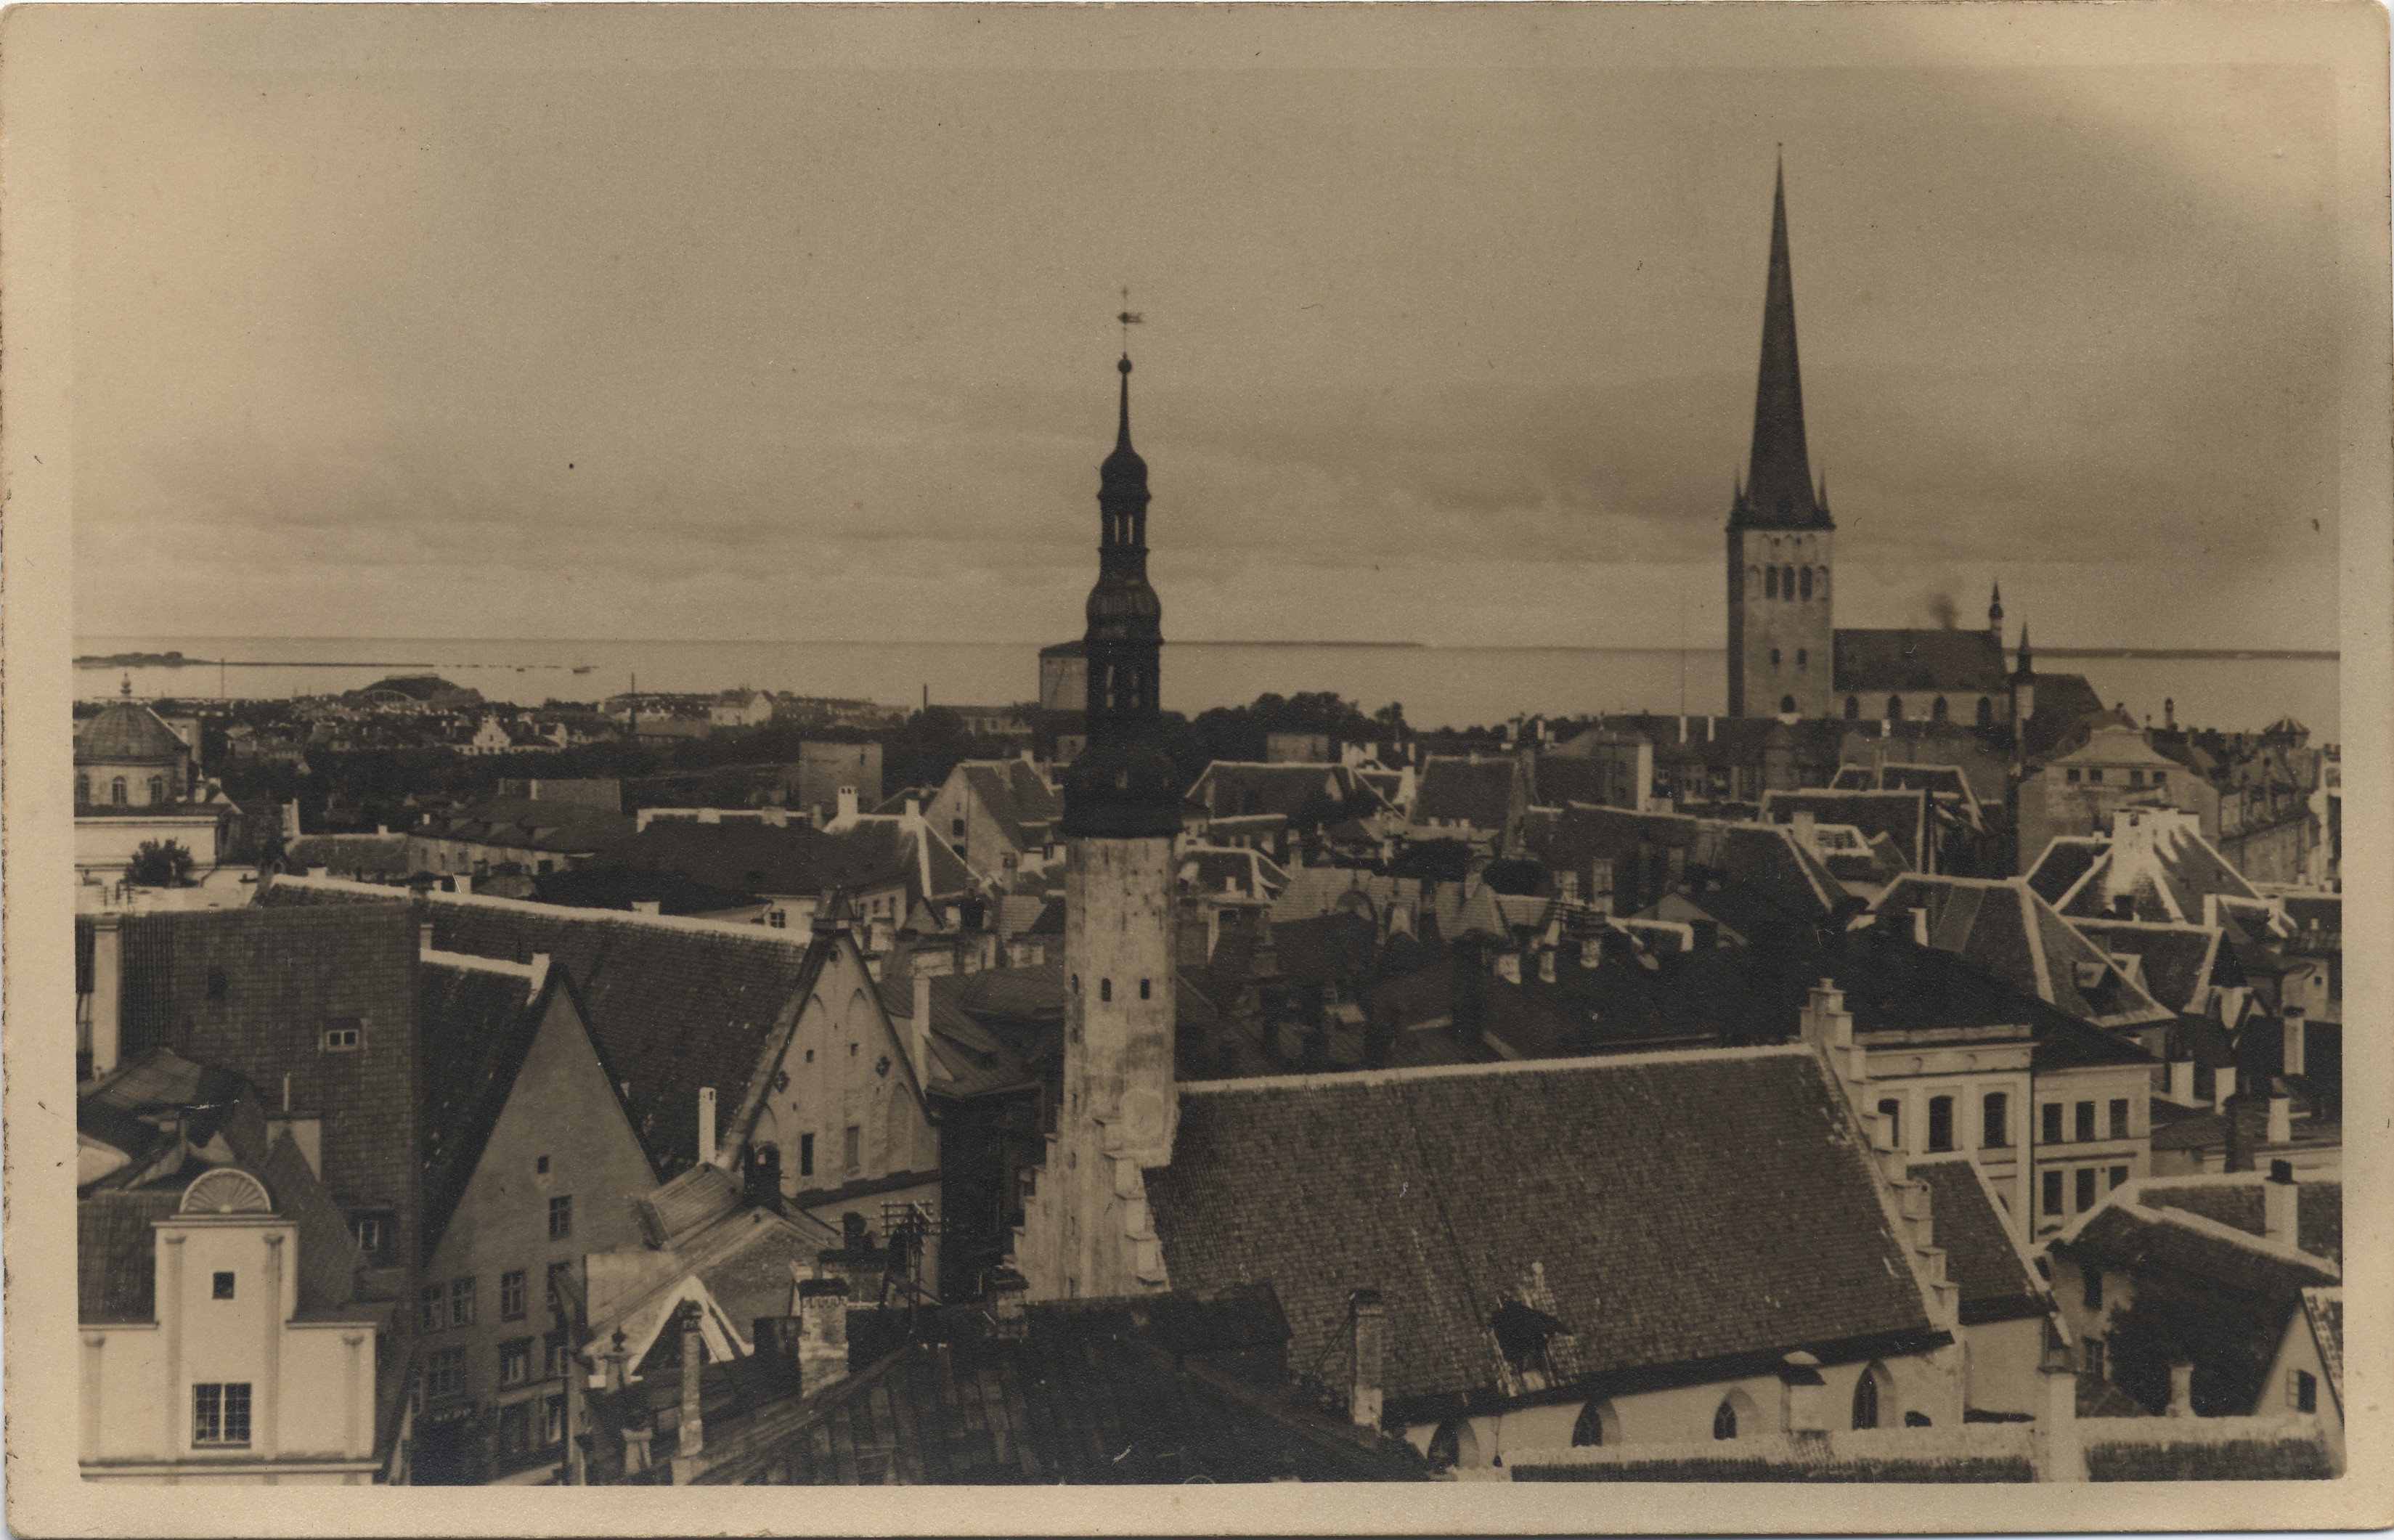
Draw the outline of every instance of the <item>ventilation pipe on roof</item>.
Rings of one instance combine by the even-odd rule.
[[[105,914],[95,915],[92,963],[92,988],[88,1017],[90,1073],[96,1077],[113,1071],[121,1056],[121,923],[118,915]]]
[[[712,1086],[701,1086],[698,1092],[698,1118],[697,1158],[700,1165],[712,1164],[717,1156],[717,1089]]]
[[[859,817],[859,790],[853,785],[842,785],[836,789],[836,810],[835,822],[841,824],[850,823]]]
[[[1540,947],[1538,954],[1538,975],[1542,983],[1551,984],[1557,982],[1557,970],[1556,947],[1550,944]]]
[[[2272,1243],[2292,1249],[2298,1249],[2296,1220],[2297,1217],[2298,1191],[2290,1161],[2274,1160],[2263,1187],[2265,1237]],[[2273,1114],[2277,1104],[2273,1100]]]
[[[2233,1067],[2223,1067],[2214,1071],[2214,1103],[2223,1114],[2229,1112],[2229,1104],[2236,1094],[2237,1072]]]
[[[2306,1041],[2307,1020],[2299,1007],[2288,1007],[2282,1020],[2282,1073],[2288,1077],[2306,1074]]]
[[[2191,1107],[2197,1104],[2195,1086],[2195,1061],[2190,1058],[2171,1059],[2166,1067],[2167,1081],[2166,1099],[2179,1106]]]

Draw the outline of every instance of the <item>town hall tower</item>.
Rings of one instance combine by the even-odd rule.
[[[1751,454],[1746,478],[1735,493],[1727,532],[1729,715],[1762,717],[1789,714],[1816,717],[1831,715],[1835,640],[1831,603],[1834,529],[1823,486],[1813,482],[1805,438],[1782,172],[1775,188],[1767,292]]]

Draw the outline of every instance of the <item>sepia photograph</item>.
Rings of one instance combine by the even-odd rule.
[[[2387,11],[2312,5],[18,7],[2,20],[8,1430],[10,1522],[26,1534],[2319,1529],[2385,1522],[2391,527]]]

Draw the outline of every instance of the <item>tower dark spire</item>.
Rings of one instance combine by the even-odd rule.
[[[1992,585],[1990,608],[1988,613],[1990,631],[2000,646],[2004,618],[2004,612],[2001,600],[1999,582]]]
[[[1809,473],[1802,406],[1783,185],[1783,165],[1775,180],[1772,227],[1752,448],[1744,494],[1733,509],[1732,526],[1782,528],[1832,528]]]
[[[2028,625],[2024,620],[2018,652],[2018,665],[2013,677],[2016,681],[2033,678],[2032,657]]]
[[[1127,386],[1133,366],[1125,352],[1116,365],[1121,376],[1116,444],[1101,465],[1099,573],[1085,603],[1086,746],[1065,775],[1065,834],[1141,838],[1179,832],[1179,787],[1172,762],[1156,744],[1160,691],[1160,602],[1147,577],[1146,520],[1150,500],[1146,464],[1132,446]]]

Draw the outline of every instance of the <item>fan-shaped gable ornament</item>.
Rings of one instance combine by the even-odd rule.
[[[225,1167],[207,1172],[191,1185],[180,1203],[180,1212],[187,1214],[265,1214],[273,1212],[271,1199],[262,1183],[255,1176],[236,1168]]]

